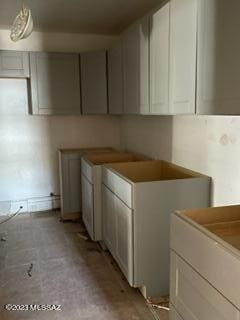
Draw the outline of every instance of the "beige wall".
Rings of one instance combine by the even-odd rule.
[[[104,116],[34,116],[28,115],[27,93],[26,80],[6,79],[0,79],[0,177],[0,201],[28,199],[34,197],[42,197],[49,196],[50,192],[59,193],[58,170],[57,152],[58,148],[69,147],[81,147],[104,146],[119,147],[120,142],[119,121],[118,117]],[[93,50],[108,47],[114,39],[113,37],[88,35],[60,34],[46,34],[34,32],[28,40],[24,40],[17,43],[10,42],[9,37],[9,31],[0,31],[0,49],[25,50],[64,51],[77,51]],[[1,202],[0,204],[0,215],[1,213]]]
[[[12,42],[10,39],[10,30],[0,30],[0,50],[11,50],[34,51],[46,51],[69,52],[80,52],[87,51],[104,49],[109,48],[114,41],[115,41],[116,37],[104,35],[85,34],[65,33],[53,33],[33,32],[29,38],[16,42]]]
[[[211,176],[213,179],[213,205],[235,204],[240,203],[239,183],[240,179],[240,117],[210,116],[185,116],[163,117],[156,116],[152,117],[130,116],[124,116],[121,121],[121,134],[122,146],[134,151],[143,153],[157,159],[164,159]]]

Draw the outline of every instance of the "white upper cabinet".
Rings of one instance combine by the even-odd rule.
[[[109,113],[112,114],[116,114],[118,115],[123,113],[123,76],[122,53],[122,43],[120,40],[115,46],[108,51],[108,87],[109,109]]]
[[[19,78],[25,78],[29,77],[29,53],[27,52],[11,51],[0,51],[0,77]]]
[[[170,70],[169,95],[169,114],[195,114],[195,108],[196,78],[196,66],[197,34],[197,0],[171,0],[170,5],[170,64],[169,62]]]
[[[123,70],[124,92],[124,113],[129,114],[149,114],[149,20],[150,19],[146,18],[140,22],[141,23],[136,24],[126,31],[123,36]]]
[[[107,78],[106,51],[95,51],[81,54],[81,77],[82,99],[82,110],[83,114],[105,114],[108,112],[107,91]]]
[[[170,4],[168,3],[151,16],[150,21],[150,114],[169,114],[169,24]]]
[[[240,7],[240,0],[234,0],[228,1],[224,0],[200,0],[199,5],[198,48],[197,101],[197,114],[240,114],[240,39],[239,35],[240,31],[240,21],[239,17]]]
[[[80,90],[79,67],[79,54],[57,53],[52,53],[34,52],[30,54],[31,80],[32,113],[41,115],[62,114],[80,114]]]

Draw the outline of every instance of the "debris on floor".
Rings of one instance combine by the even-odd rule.
[[[171,310],[169,308],[169,297],[167,296],[165,297],[163,297],[151,299],[147,299],[147,303],[153,307],[154,308],[163,310],[167,311]]]
[[[87,233],[88,232],[78,232],[77,235],[79,238],[85,241],[89,241],[89,237]]]
[[[0,237],[7,237],[7,258],[2,260],[0,251],[0,263],[1,279],[5,279],[1,283],[0,298],[2,304],[13,302],[21,304],[27,303],[43,305],[44,303],[52,305],[56,302],[62,306],[62,312],[48,314],[43,312],[40,316],[41,319],[62,320],[94,319],[105,320],[157,320],[157,310],[148,305],[138,290],[130,287],[118,268],[111,264],[112,258],[109,253],[101,250],[99,245],[90,240],[81,222],[62,224],[58,223],[59,219],[59,214],[49,212],[45,213],[25,215],[12,220],[6,233],[0,231]],[[36,320],[36,314],[23,311],[9,312],[0,306],[0,318],[5,320],[22,319]],[[0,249],[5,246],[5,242],[0,242]],[[163,320],[168,318],[159,317]]]
[[[31,263],[29,268],[27,272],[29,277],[32,277],[32,272],[31,274],[33,267],[33,263]]]

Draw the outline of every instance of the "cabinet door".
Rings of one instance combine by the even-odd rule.
[[[135,25],[128,30],[123,36],[123,68],[124,90],[124,113],[129,114],[149,114],[149,19],[147,18],[140,23]]]
[[[234,320],[239,320],[240,312],[229,300],[220,293],[206,280],[189,265],[177,255],[173,251],[171,254],[171,285],[170,298],[171,302],[184,320],[225,320],[229,319]]]
[[[107,188],[103,185],[102,190],[102,217],[103,235],[103,239],[105,244],[114,257],[116,257],[116,219],[115,206],[114,202],[115,198],[114,194]]]
[[[239,36],[240,28],[239,20],[240,4],[240,0],[232,0],[231,2],[224,0],[201,0],[199,4],[198,49],[198,64],[197,113],[202,114],[240,114],[240,92],[239,88],[240,78],[240,40]]]
[[[48,53],[39,53],[30,53],[31,79],[32,109],[33,114],[80,114],[80,90],[79,67],[79,56],[76,54]]]
[[[93,186],[85,177],[86,176],[82,175],[82,215],[83,221],[86,227],[88,232],[92,239],[94,238],[94,211]]]
[[[74,153],[72,154],[60,154],[60,166],[61,174],[60,172],[61,182],[61,199],[62,203],[61,207],[62,215],[67,217],[68,214],[73,213],[77,213],[81,212],[82,208],[81,197],[81,159],[82,153]]]
[[[132,210],[127,207],[120,199],[115,196],[114,200],[114,206],[116,217],[117,240],[116,245],[116,258],[118,263],[120,267],[127,279],[130,285],[133,285],[133,237],[132,214]]]
[[[28,52],[8,51],[0,51],[0,77],[17,77],[24,78],[29,77],[29,56]]]
[[[81,54],[81,76],[82,98],[82,110],[84,114],[105,114],[108,112],[107,99],[107,80],[106,57],[106,51],[99,51],[86,53]]]
[[[170,92],[169,96],[170,102],[170,114],[195,114],[195,108],[196,78],[197,39],[197,0],[172,0],[170,3],[170,19],[171,23],[170,30],[171,30],[170,37]]]
[[[169,15],[170,7],[169,2],[151,17],[150,21],[150,114],[169,114],[169,105],[168,101],[169,89]]]
[[[122,43],[120,40],[113,48],[108,51],[108,85],[109,107],[109,113],[112,114],[122,114],[123,112],[123,81],[122,58]]]

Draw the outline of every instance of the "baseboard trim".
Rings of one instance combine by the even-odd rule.
[[[27,199],[18,200],[0,201],[0,216],[2,216],[16,213],[18,209],[19,210],[20,206],[22,206],[21,213],[25,213],[36,212],[52,210],[61,208],[60,207],[60,196],[46,196],[44,197],[39,197]]]

